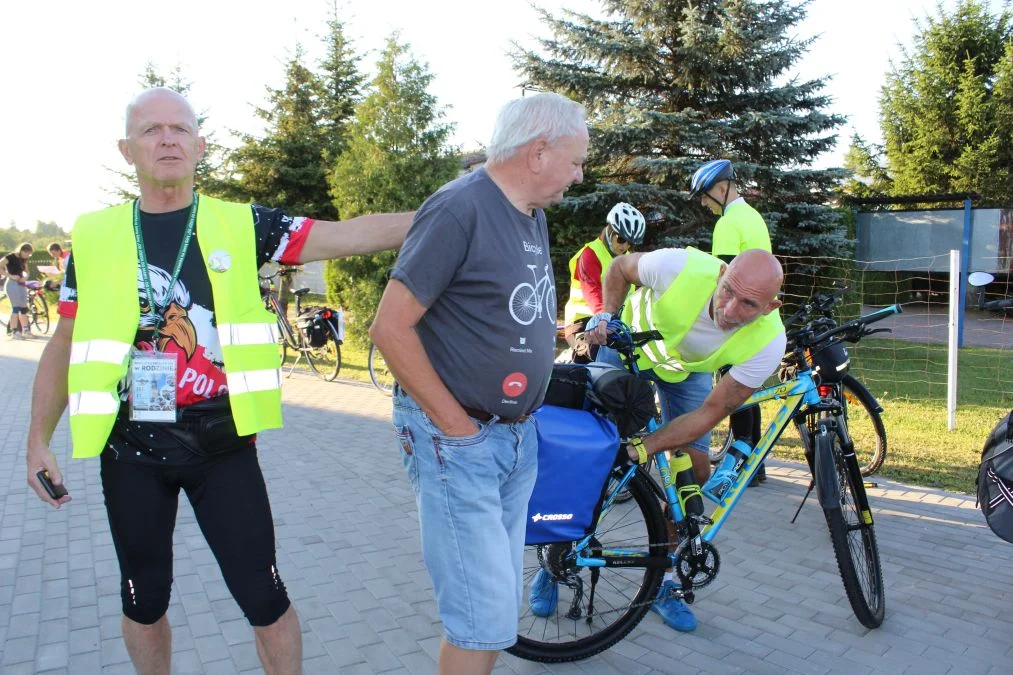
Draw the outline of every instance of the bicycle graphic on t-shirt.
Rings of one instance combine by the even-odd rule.
[[[549,321],[555,324],[556,318],[556,295],[550,265],[545,264],[543,277],[539,279],[536,273],[537,265],[527,265],[532,274],[534,284],[524,282],[516,286],[510,295],[509,304],[509,311],[514,320],[523,325],[529,325],[543,315],[543,310]]]

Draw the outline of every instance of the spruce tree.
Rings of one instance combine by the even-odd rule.
[[[962,0],[951,14],[939,6],[937,15],[917,23],[912,47],[889,73],[880,98],[880,117],[885,146],[886,164],[893,182],[894,195],[977,191],[987,204],[1013,205],[1013,135],[1013,16],[1006,7],[994,15],[982,0]]]
[[[801,81],[786,78],[812,41],[791,37],[791,31],[804,19],[806,2],[773,0],[602,0],[604,19],[566,10],[560,18],[542,10],[542,18],[554,36],[540,40],[541,51],[515,51],[515,64],[531,86],[558,91],[586,105],[593,139],[587,170],[595,189],[567,200],[560,208],[587,223],[584,241],[599,231],[609,208],[619,199],[633,203],[650,219],[648,245],[698,245],[708,251],[715,218],[697,202],[686,201],[690,176],[704,161],[723,157],[733,161],[744,197],[765,215],[776,253],[817,256],[845,255],[850,247],[838,214],[826,205],[832,189],[846,176],[842,169],[813,169],[814,159],[834,147],[843,117],[825,111],[831,101],[822,91],[828,78]]]
[[[453,127],[441,121],[444,115],[436,98],[427,90],[433,78],[426,65],[413,59],[409,45],[399,43],[396,34],[389,38],[377,64],[377,73],[368,86],[368,94],[356,107],[355,118],[349,129],[347,147],[335,163],[329,178],[334,203],[344,219],[364,214],[415,210],[434,191],[457,174],[458,161],[447,143]],[[361,344],[367,343],[366,333],[386,283],[385,273],[395,260],[394,252],[327,261],[328,300],[347,307],[350,313],[350,339]]]
[[[230,180],[222,182],[221,191],[227,197],[284,209],[291,215],[304,215],[336,220],[337,213],[329,197],[323,154],[328,145],[329,126],[322,124],[324,93],[322,79],[305,65],[303,49],[299,45],[285,67],[285,82],[279,89],[268,87],[268,107],[256,108],[255,114],[264,121],[266,132],[262,138],[252,134],[238,134],[242,144],[229,155]]]

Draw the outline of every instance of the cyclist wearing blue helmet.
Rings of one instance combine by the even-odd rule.
[[[761,215],[738,194],[734,170],[729,159],[719,159],[704,163],[693,175],[690,186],[691,198],[699,195],[702,204],[720,217],[715,226],[712,242],[712,255],[728,262],[743,251],[751,249],[761,249],[768,252],[772,251],[768,229]],[[732,416],[730,422],[734,436],[756,444],[760,435],[760,413],[758,408],[743,410]],[[765,467],[761,466],[750,485],[754,486],[766,480]]]
[[[725,158],[706,162],[693,175],[690,185],[690,199],[700,198],[701,204],[720,217],[715,226],[711,254],[727,262],[743,251],[753,249],[772,250],[768,229],[761,215],[740,196],[737,190],[735,173],[730,161]]]

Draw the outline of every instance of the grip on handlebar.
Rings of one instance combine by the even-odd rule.
[[[902,306],[895,304],[876,311],[870,314],[860,317],[860,321],[863,323],[872,323],[886,318],[895,314],[903,313]]]

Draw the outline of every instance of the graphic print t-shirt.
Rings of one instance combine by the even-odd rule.
[[[196,236],[192,238],[177,282],[170,288],[171,275],[182,242],[190,207],[176,211],[156,214],[141,213],[141,229],[147,257],[152,291],[160,308],[164,308],[164,325],[160,328],[156,346],[153,340],[155,319],[149,311],[151,304],[139,269],[136,283],[142,312],[134,344],[137,349],[149,351],[154,349],[177,356],[177,406],[182,407],[222,395],[227,392],[220,342],[214,317],[211,283]],[[296,264],[314,220],[290,217],[279,210],[252,205],[258,264],[274,261],[283,264]],[[67,271],[61,291],[58,311],[61,316],[75,318],[77,309],[76,277],[73,254],[67,259]],[[121,390],[121,398],[126,399],[126,392]]]
[[[542,403],[551,371],[555,347],[556,289],[549,253],[545,215],[540,209],[529,215],[516,209],[482,168],[445,185],[425,202],[416,215],[391,276],[406,285],[426,311],[416,329],[435,371],[461,405],[509,418],[527,414]]]

